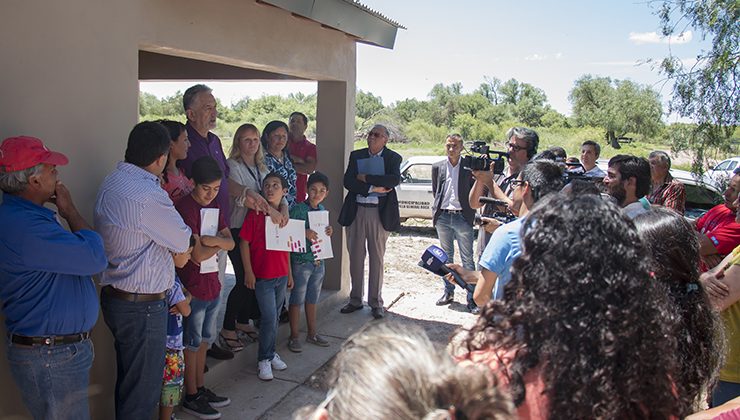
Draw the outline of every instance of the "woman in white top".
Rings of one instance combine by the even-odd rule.
[[[250,209],[268,214],[274,223],[284,226],[288,219],[288,210],[287,203],[284,198],[279,211],[272,208],[261,194],[262,181],[269,171],[265,163],[258,130],[253,124],[243,124],[236,131],[227,163],[230,169],[229,184],[229,192],[231,203],[230,227],[237,246],[228,254],[235,272],[236,282],[228,297],[223,325],[220,335],[220,342],[223,347],[232,351],[240,351],[245,345],[239,338],[236,331],[242,332],[253,340],[258,336],[256,330],[249,324],[249,320],[259,319],[260,315],[253,289],[246,288],[244,281],[244,270],[240,252],[240,241],[239,233],[248,210]]]

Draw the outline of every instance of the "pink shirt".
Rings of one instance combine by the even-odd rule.
[[[168,194],[173,203],[177,203],[182,197],[189,194],[194,189],[194,185],[193,181],[185,176],[184,172],[180,171],[178,175],[167,173],[167,182],[162,184],[162,186]]]

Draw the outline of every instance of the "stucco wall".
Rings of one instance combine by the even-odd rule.
[[[81,212],[89,221],[98,186],[104,177],[123,156],[127,136],[138,117],[138,50],[143,50],[275,72],[319,81],[319,167],[334,179],[328,208],[337,216],[342,197],[341,174],[352,144],[355,80],[355,44],[352,38],[311,21],[295,17],[280,9],[246,0],[176,1],[158,0],[154,1],[72,0],[44,2],[32,0],[4,0],[1,7],[3,24],[0,28],[0,53],[2,57],[0,80],[0,137],[25,134],[42,138],[50,148],[64,152],[70,159],[70,165],[60,169],[61,179],[68,185]],[[101,317],[93,333],[96,354],[91,381],[91,407],[94,418],[112,418],[115,363],[111,336]],[[0,419],[15,415],[28,416],[14,383],[10,379],[3,345],[0,352]],[[334,251],[337,256],[329,266],[328,285],[337,289],[346,270],[346,253]],[[342,235],[334,235],[335,251],[343,250]],[[322,159],[322,156],[340,156],[344,159]],[[5,337],[4,323],[0,334]]]

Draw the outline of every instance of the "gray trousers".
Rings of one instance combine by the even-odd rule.
[[[368,297],[368,302],[371,308],[383,308],[383,302],[381,291],[383,283],[384,257],[386,243],[390,233],[384,229],[380,220],[378,208],[358,206],[355,219],[351,225],[346,228],[347,242],[350,264],[351,285],[350,304],[356,306],[362,306],[364,291],[364,265],[366,254],[369,254]]]

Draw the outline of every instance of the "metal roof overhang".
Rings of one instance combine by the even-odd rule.
[[[257,0],[261,3],[268,4],[288,11],[294,14],[314,21],[322,25],[345,33],[355,38],[360,42],[390,49],[394,47],[395,40],[398,29],[406,29],[405,27],[360,3],[352,0]]]

